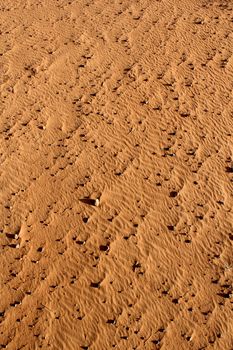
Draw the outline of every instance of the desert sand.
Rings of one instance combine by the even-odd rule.
[[[233,350],[233,228],[233,98],[233,2],[228,0],[2,0],[0,4],[0,86],[1,90],[0,147],[1,162],[0,263],[0,349],[23,350],[107,350],[111,349],[130,350],[199,350],[204,349]]]

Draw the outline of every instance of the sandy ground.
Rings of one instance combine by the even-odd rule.
[[[1,91],[0,146],[1,164],[0,171],[1,201],[0,224],[0,349],[107,350],[111,349],[130,350],[199,350],[204,349],[233,350],[233,255],[232,251],[233,193],[233,101],[232,97],[233,69],[233,1],[210,0],[0,0],[0,87]],[[99,199],[99,206],[92,205],[82,198]]]

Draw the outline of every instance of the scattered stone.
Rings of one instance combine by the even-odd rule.
[[[80,200],[80,201],[84,203],[92,206],[96,206],[98,207],[100,203],[99,199],[98,198],[96,199],[87,198],[78,199]]]
[[[109,324],[116,324],[116,320],[114,319],[108,319],[106,323]]]
[[[171,191],[169,196],[173,198],[177,196],[178,195],[177,191]]]
[[[105,252],[109,250],[109,245],[100,245],[99,247],[100,251],[104,251]]]
[[[100,286],[100,282],[91,282],[90,287],[95,288],[99,288]]]
[[[11,248],[14,248],[19,249],[20,247],[20,245],[18,244],[9,244],[10,249]]]
[[[6,237],[10,239],[18,239],[18,234],[12,233],[6,233]]]
[[[196,17],[193,22],[195,24],[203,24],[204,22],[204,20],[202,18],[198,17]]]
[[[233,173],[233,166],[231,167],[226,167],[226,172],[229,173]]]

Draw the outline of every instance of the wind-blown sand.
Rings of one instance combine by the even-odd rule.
[[[233,69],[233,2],[221,0],[31,0],[5,0],[1,2],[0,71],[1,88],[0,149],[1,158],[0,271],[0,349],[105,350],[113,349],[170,350],[233,349],[233,255],[232,251],[233,163],[233,101],[232,97]],[[85,197],[98,201],[96,206]]]

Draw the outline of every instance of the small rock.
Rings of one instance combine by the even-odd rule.
[[[10,239],[18,239],[18,234],[10,233],[6,233],[6,237]]]
[[[84,198],[80,199],[80,201],[86,204],[94,206],[99,206],[100,202],[98,198],[96,199],[87,198]]]
[[[96,199],[95,202],[95,206],[99,206],[100,202],[99,199]]]
[[[198,17],[196,17],[193,22],[195,24],[203,24],[204,20],[202,18]]]

